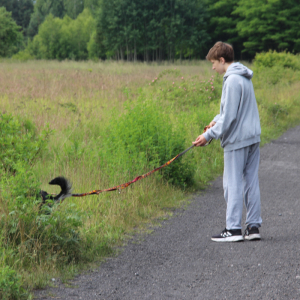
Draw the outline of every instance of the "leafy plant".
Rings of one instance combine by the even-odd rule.
[[[288,52],[278,52],[269,50],[268,52],[257,53],[255,57],[254,63],[256,67],[263,67],[272,68],[276,66],[280,66],[284,68],[290,68],[294,70],[300,70],[300,60],[299,56],[293,54]]]
[[[0,269],[0,299],[6,300],[10,299],[11,300],[16,300],[27,299],[28,294],[24,289],[22,286],[21,278],[22,277],[17,274],[15,270],[12,269],[8,266],[1,266]]]
[[[46,146],[48,138],[51,132],[48,127],[42,131],[41,135],[37,137],[35,126],[28,120],[22,120],[17,118],[13,118],[11,115],[3,114],[0,117],[0,160],[1,164],[0,169],[11,174],[15,174],[18,162],[31,167],[34,163],[37,157]]]
[[[147,169],[157,167],[163,164],[181,152],[185,149],[185,131],[183,126],[174,126],[171,121],[169,115],[163,111],[162,107],[159,102],[145,101],[142,93],[139,99],[136,103],[129,103],[127,104],[125,113],[120,116],[115,115],[108,126],[103,149],[99,154],[103,157],[112,170],[134,174],[144,171]],[[163,177],[172,184],[180,186],[190,186],[193,182],[193,165],[187,160],[180,159],[162,170]]]
[[[9,269],[9,266],[28,268],[42,264],[55,265],[59,266],[84,259],[89,245],[86,238],[81,235],[80,231],[83,225],[84,214],[77,209],[74,204],[55,204],[51,201],[41,207],[40,182],[32,168],[36,159],[47,144],[47,140],[51,131],[47,128],[39,136],[33,123],[10,115],[2,115],[0,119],[0,133],[1,153],[0,157],[2,162],[0,184],[0,229],[4,251],[11,251],[13,255],[5,258],[6,267],[2,271],[3,283],[7,279],[11,284],[6,285],[7,290],[3,290],[4,296],[8,293],[14,293],[21,290],[18,281],[12,279],[15,273]],[[2,299],[20,299],[13,296],[7,297]]]

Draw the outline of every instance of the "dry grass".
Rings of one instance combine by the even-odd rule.
[[[61,130],[67,126],[74,126],[78,121],[85,122],[92,119],[100,121],[107,118],[107,114],[112,107],[119,107],[127,99],[124,90],[134,91],[138,88],[143,86],[153,79],[162,71],[168,68],[174,68],[174,65],[152,65],[140,63],[134,64],[110,62],[103,63],[83,62],[30,61],[24,63],[6,62],[0,64],[0,92],[1,98],[0,111],[23,115],[33,120],[39,129],[49,122],[51,129]],[[180,65],[180,69],[183,74],[206,76],[209,69],[209,64],[197,62],[197,65]],[[71,112],[76,110],[79,113],[75,116]]]

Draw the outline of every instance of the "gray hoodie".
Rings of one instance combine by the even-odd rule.
[[[216,123],[213,127],[207,130],[203,135],[207,141],[212,138],[217,139],[221,139],[221,145],[224,149],[224,151],[229,151],[239,149],[260,142],[260,137],[261,131],[259,115],[253,87],[251,79],[253,76],[253,72],[242,64],[237,62],[238,63],[232,63],[228,68],[224,76],[220,109],[220,113],[213,119]]]

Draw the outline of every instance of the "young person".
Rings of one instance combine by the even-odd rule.
[[[203,134],[199,135],[193,144],[196,146],[203,146],[212,138],[221,140],[221,145],[224,149],[224,168],[223,181],[224,197],[227,205],[226,214],[226,228],[218,235],[212,236],[212,240],[218,242],[230,242],[248,240],[256,240],[261,238],[259,231],[262,221],[261,217],[260,194],[258,174],[260,152],[259,148],[261,131],[259,115],[252,82],[253,72],[241,63],[233,62],[234,58],[234,51],[231,45],[221,42],[217,42],[209,51],[206,59],[211,61],[213,70],[220,74],[224,74],[220,108],[220,112],[209,125],[209,129]],[[243,237],[241,223],[242,219],[243,199],[247,210],[246,223],[247,227]]]

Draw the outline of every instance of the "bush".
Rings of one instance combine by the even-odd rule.
[[[24,62],[29,60],[33,60],[34,58],[34,56],[29,53],[28,49],[27,49],[20,51],[12,56],[12,59],[15,60]]]
[[[32,252],[36,253],[34,260],[39,260],[44,256],[56,256],[59,254],[58,262],[78,260],[81,252],[80,240],[78,230],[82,225],[82,214],[78,212],[74,206],[64,206],[64,208],[57,209],[58,205],[49,206],[45,205],[41,211],[39,205],[41,201],[40,190],[40,182],[31,168],[37,156],[40,152],[47,144],[47,137],[51,131],[47,130],[40,136],[37,136],[35,126],[27,120],[21,121],[9,115],[2,115],[0,119],[0,138],[1,150],[0,159],[2,163],[2,174],[0,182],[0,198],[2,206],[0,208],[3,213],[0,222],[0,226],[5,244],[13,249],[17,249],[25,257],[27,256],[32,258]]]
[[[268,52],[257,53],[255,57],[254,62],[255,67],[261,67],[272,68],[276,66],[280,66],[284,68],[290,68],[294,70],[300,70],[300,60],[299,56],[292,54],[288,52],[281,52],[279,53],[274,50],[274,51],[271,50]]]
[[[33,165],[37,157],[46,146],[48,137],[51,132],[49,129],[44,130],[40,136],[37,136],[36,130],[34,125],[31,121],[18,118],[13,118],[11,115],[3,114],[0,117],[0,163],[1,161],[0,170],[1,174],[1,170],[10,174],[15,174],[16,170],[16,164],[20,162],[28,167]]]
[[[78,261],[84,258],[89,248],[88,242],[80,233],[83,223],[84,214],[79,211],[75,206],[66,202],[62,205],[49,201],[51,205],[43,205],[41,208],[40,183],[32,167],[46,145],[51,130],[46,129],[39,136],[33,123],[19,118],[15,118],[10,115],[0,115],[0,159],[1,163],[0,172],[1,176],[0,181],[0,229],[4,250],[13,253],[5,258],[6,265],[29,270],[37,265],[55,265],[59,267],[64,264]],[[14,280],[7,279],[16,274],[6,266],[3,270],[3,281],[8,280],[11,284],[10,291],[18,290]],[[11,297],[2,299],[20,299]]]
[[[134,104],[130,103],[126,105],[126,111],[120,116],[115,114],[106,130],[107,134],[104,139],[103,147],[99,154],[104,158],[103,165],[109,165],[107,172],[118,170],[119,173],[129,173],[131,177],[136,176],[138,172],[142,172],[161,165],[177,155],[185,149],[185,138],[186,134],[184,126],[173,126],[169,115],[164,112],[159,102],[149,101],[143,101],[143,95],[141,95],[139,100]],[[193,174],[194,172],[193,165],[186,159],[179,158],[177,161],[162,169],[162,175],[168,182],[181,187],[189,186],[193,184]]]
[[[11,299],[9,300],[14,300],[27,299],[28,294],[27,293],[22,287],[20,275],[19,277],[14,269],[13,271],[9,266],[1,266],[0,269],[0,299],[6,300]]]
[[[8,203],[6,198],[6,209],[7,213],[3,215],[0,222],[0,226],[4,243],[7,247],[14,250],[15,255],[20,257],[19,265],[26,267],[47,262],[53,264],[58,265],[74,262],[78,262],[83,256],[83,250],[85,246],[84,240],[79,233],[79,229],[83,226],[83,214],[76,209],[75,205],[67,204],[63,208],[55,204],[51,207],[46,205],[39,211],[39,202],[36,197],[27,198],[28,201],[20,205],[20,201],[12,201]]]
[[[299,56],[286,52],[279,53],[275,51],[271,51],[267,52],[256,54],[254,64],[254,70],[256,74],[254,78],[254,82],[256,83],[256,87],[261,87],[267,83],[273,85],[279,83],[287,86],[299,79],[299,74],[295,71],[300,70],[300,60]]]

